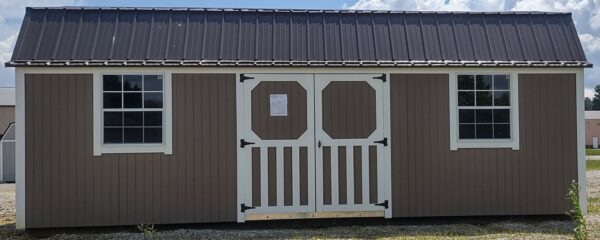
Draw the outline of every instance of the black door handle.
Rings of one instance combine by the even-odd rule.
[[[248,142],[244,140],[246,139],[241,139],[240,142],[240,147],[243,148],[247,145],[251,145],[256,143],[253,142]]]
[[[319,149],[320,147],[321,149],[321,141],[318,141],[318,145],[317,143]]]

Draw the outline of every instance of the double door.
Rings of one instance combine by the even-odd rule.
[[[390,216],[390,163],[388,157],[389,145],[384,108],[385,75],[378,74],[240,74],[238,121],[239,132],[238,183],[239,220],[282,218],[333,217],[346,216]]]

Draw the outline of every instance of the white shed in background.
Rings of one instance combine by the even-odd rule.
[[[15,87],[0,87],[0,132],[0,148],[0,182],[15,182],[15,135],[14,131],[15,113]]]
[[[5,131],[0,141],[0,182],[15,182],[15,132],[14,127],[15,125],[13,121]]]
[[[0,134],[2,134],[4,130],[8,128],[9,124],[15,122],[15,87],[0,87]]]

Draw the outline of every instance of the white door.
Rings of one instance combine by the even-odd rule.
[[[238,105],[238,112],[240,117],[238,125],[241,129],[239,136],[238,179],[238,191],[242,191],[240,210],[237,221],[244,221],[247,215],[310,212],[315,211],[314,170],[314,74],[246,74],[240,76],[240,86],[237,90],[243,93],[243,100]]]
[[[315,217],[315,213],[325,213],[318,216],[331,216],[327,212],[378,212],[359,216],[382,216],[391,217],[391,195],[389,147],[389,129],[384,110],[384,100],[387,87],[384,74],[241,74],[238,85],[238,136],[239,140],[238,161],[238,190],[239,208],[238,221],[257,219]]]
[[[386,216],[390,217],[389,204],[389,175],[390,164],[386,152],[389,136],[384,135],[384,93],[385,75],[379,74],[316,74],[315,79],[315,100],[316,168],[316,181],[317,211],[385,211]]]

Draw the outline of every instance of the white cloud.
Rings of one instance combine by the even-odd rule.
[[[586,34],[580,34],[579,37],[584,49],[586,53],[591,54],[600,51],[600,38],[592,35],[593,34],[584,33]]]
[[[83,4],[85,0],[0,0],[0,60],[1,64],[0,71],[0,86],[4,87],[7,86],[14,86],[14,70],[10,68],[5,68],[3,64],[11,58],[14,47],[25,11],[25,7],[36,7],[43,6],[47,7],[56,6],[71,6]]]
[[[393,0],[359,0],[353,5],[349,7],[352,9],[366,9],[381,10],[398,9],[402,9],[406,7],[412,7],[411,1]]]
[[[471,10],[482,11],[491,11],[504,8],[506,0],[481,0],[479,1],[467,0],[392,0],[360,0],[350,7],[352,9],[374,9],[389,10],[389,9],[402,10],[437,11],[467,11]]]
[[[78,5],[82,4],[83,0],[2,0],[0,3],[0,22],[4,21],[8,19],[17,18],[19,19],[22,18],[25,12],[25,7],[35,7],[42,6],[46,7],[59,6],[71,6]]]
[[[596,8],[591,14],[591,15],[589,19],[590,27],[594,30],[598,30],[600,27],[600,8]]]
[[[478,1],[466,0],[424,0],[422,1],[416,1],[417,10],[432,10],[455,11],[490,11],[504,8],[505,0],[482,0]]]
[[[18,35],[17,33],[14,34],[0,41],[0,62],[5,62],[9,60],[10,60],[14,46],[15,43]]]
[[[592,88],[584,88],[584,96],[589,98],[592,99],[594,97],[595,93],[594,89]]]

